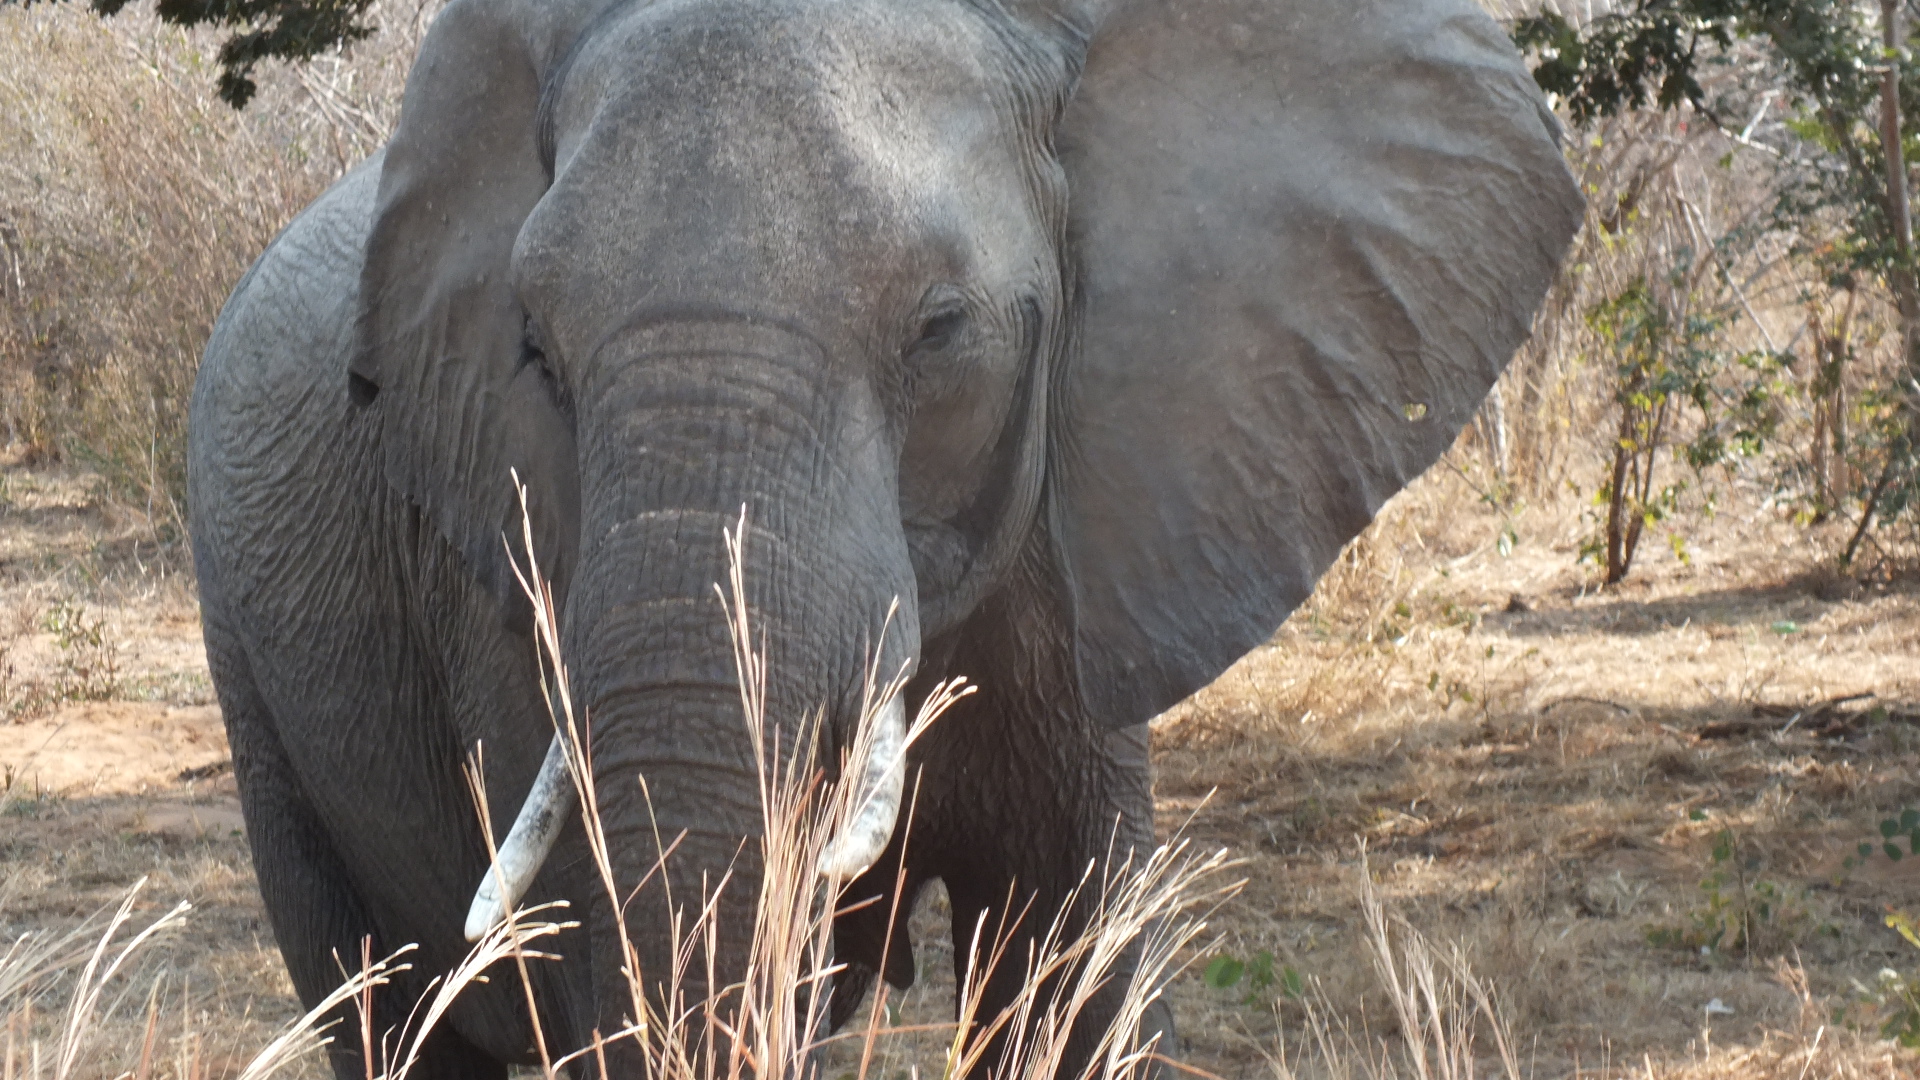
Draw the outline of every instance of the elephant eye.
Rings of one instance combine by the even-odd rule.
[[[968,320],[967,311],[957,306],[936,311],[926,319],[917,338],[907,351],[909,355],[922,352],[945,349],[958,337],[965,327]]]
[[[520,367],[534,366],[551,402],[571,419],[573,404],[570,388],[560,377],[544,345],[544,338],[535,322],[529,318],[525,326]]]

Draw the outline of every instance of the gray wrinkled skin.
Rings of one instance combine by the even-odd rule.
[[[725,579],[720,529],[749,508],[748,595],[770,651],[769,702],[786,747],[815,736],[830,761],[845,742],[889,602],[901,600],[878,666],[919,665],[909,707],[934,680],[962,673],[982,686],[911,752],[917,814],[848,898],[945,880],[960,940],[1012,899],[1022,935],[1045,930],[1086,868],[1153,839],[1145,722],[1267,638],[1377,507],[1443,451],[1515,349],[1579,219],[1579,202],[1532,84],[1495,25],[1465,0],[455,0],[428,34],[392,142],[295,220],[236,290],[210,342],[192,407],[190,508],[210,661],[231,738],[262,893],[298,993],[313,1004],[360,954],[419,942],[415,971],[381,1001],[383,1026],[466,951],[462,925],[486,855],[459,765],[479,743],[497,832],[523,802],[549,740],[528,620],[508,559],[524,559],[509,468],[530,486],[536,550],[552,576],[619,875],[637,881],[661,836],[683,835],[670,878],[681,899],[734,866],[722,911],[744,918],[756,883],[757,791],[714,582]],[[550,1041],[563,1051],[623,1022],[615,927],[574,823],[562,833],[526,900],[570,899],[582,924],[532,976]],[[521,990],[510,972],[462,997],[416,1076],[499,1077],[534,1051]],[[884,900],[836,927],[838,1020],[879,975],[912,980],[911,942],[885,939]],[[647,971],[667,966],[665,890],[650,888],[623,913]],[[1078,1030],[1081,1054],[1114,1005],[1101,998]],[[364,1075],[350,1038],[333,1048],[340,1077]],[[988,1011],[1011,999],[1017,970],[989,981]],[[1170,1015],[1156,1006],[1148,1023],[1174,1049]],[[743,961],[733,940],[718,967],[729,980]],[[794,721],[825,706],[818,733]]]

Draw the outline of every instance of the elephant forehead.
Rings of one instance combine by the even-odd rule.
[[[997,38],[968,5],[798,0],[672,0],[632,10],[590,35],[558,81],[553,115],[555,184],[527,223],[514,259],[521,293],[538,307],[542,296],[566,296],[571,306],[603,299],[610,317],[633,302],[685,300],[766,302],[776,297],[819,314],[838,306],[851,317],[913,305],[920,293],[899,283],[1006,275],[1035,259],[1020,241],[1033,233],[1023,214],[1026,139],[1004,73],[995,78]]]
[[[944,174],[943,159],[994,131],[994,36],[967,4],[860,0],[672,0],[633,8],[584,40],[562,79],[554,113],[559,158],[606,132],[660,139],[709,147],[716,163],[744,170],[765,166],[769,148],[843,154],[886,177],[925,182]]]

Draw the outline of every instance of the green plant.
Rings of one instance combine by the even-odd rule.
[[[1586,322],[1615,362],[1611,394],[1617,410],[1609,473],[1593,497],[1595,505],[1606,507],[1602,531],[1582,543],[1579,559],[1603,562],[1606,584],[1621,582],[1629,571],[1644,530],[1672,518],[1688,485],[1686,480],[1657,484],[1656,467],[1663,450],[1673,449],[1698,474],[1706,467],[1723,462],[1733,449],[1712,422],[1717,381],[1731,358],[1718,345],[1726,320],[1703,304],[1691,253],[1682,250],[1664,279],[1656,285],[1642,275],[1589,310]],[[1691,403],[1704,419],[1694,440],[1681,444],[1676,438],[1680,409]],[[1680,561],[1688,561],[1683,535],[1674,530],[1668,539]]]
[[[1262,950],[1244,959],[1223,952],[1212,959],[1202,973],[1203,981],[1212,988],[1224,991],[1237,989],[1244,984],[1245,992],[1240,1000],[1241,1004],[1250,1006],[1270,1004],[1267,992],[1278,986],[1281,995],[1292,1000],[1303,999],[1306,989],[1306,979],[1294,966],[1282,965],[1276,971],[1275,958],[1271,952]]]
[[[118,670],[118,645],[107,637],[105,620],[97,617],[90,620],[82,607],[59,601],[50,607],[44,621],[44,629],[53,635],[61,657],[51,692],[54,702],[111,700],[118,694],[121,682]]]
[[[1819,369],[1808,389],[1816,407],[1810,498],[1817,518],[1854,503],[1859,515],[1838,561],[1848,567],[1874,524],[1907,515],[1920,503],[1920,284],[1913,239],[1909,161],[1918,149],[1914,119],[1920,106],[1920,73],[1905,4],[1892,0],[1866,5],[1848,0],[1625,0],[1577,22],[1549,9],[1512,20],[1514,42],[1533,57],[1535,78],[1583,128],[1649,106],[1716,125],[1737,146],[1762,152],[1742,157],[1765,173],[1772,206],[1764,230],[1791,239],[1789,254],[1804,263],[1829,292],[1847,292],[1850,318],[1855,290],[1870,289],[1897,311],[1899,351],[1849,395],[1847,370],[1856,363],[1845,318],[1833,334],[1815,333]],[[1630,216],[1636,190],[1622,195],[1621,216]],[[1771,111],[1765,140],[1754,133]]]
[[[119,670],[119,647],[108,635],[104,618],[89,617],[83,607],[60,600],[49,608],[39,623],[43,631],[52,635],[59,658],[51,679],[21,678],[4,650],[0,648],[0,715],[15,719],[35,718],[70,702],[101,701],[117,699],[125,689]]]
[[[1777,950],[1793,943],[1813,922],[1802,891],[1755,875],[1764,862],[1756,852],[1744,850],[1732,828],[1722,828],[1715,833],[1709,855],[1709,872],[1700,884],[1701,904],[1684,913],[1679,925],[1653,925],[1646,930],[1649,943],[1657,947],[1678,948],[1709,955],[1717,953],[1749,955]],[[1696,809],[1690,816],[1695,821],[1705,820],[1705,812]]]
[[[1880,1029],[1882,1035],[1910,1048],[1920,1048],[1920,979],[1904,978],[1891,971],[1882,971],[1882,989],[1888,992],[1886,999],[1892,1010]],[[1920,950],[1920,922],[1902,910],[1890,910],[1884,920],[1887,926],[1896,930],[1909,945]],[[1889,985],[1888,975],[1898,985]]]
[[[1898,815],[1881,820],[1878,825],[1881,841],[1862,841],[1854,853],[1842,861],[1845,868],[1850,869],[1869,860],[1876,854],[1876,850],[1883,851],[1889,859],[1896,862],[1908,855],[1920,855],[1920,809],[1905,806]],[[1903,852],[1897,842],[1905,838],[1907,849]]]
[[[1868,987],[1854,980],[1855,993],[1851,1005],[1863,1007],[1877,1015],[1876,1029],[1881,1036],[1908,1048],[1920,1049],[1920,978],[1909,977],[1892,968],[1883,968],[1878,972],[1874,986]],[[1884,918],[1885,925],[1897,931],[1908,944],[1920,950],[1920,920],[1902,910],[1890,908]],[[1834,1021],[1856,1031],[1862,1026],[1847,1003],[1834,1010]]]

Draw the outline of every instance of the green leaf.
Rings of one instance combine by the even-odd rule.
[[[1285,966],[1281,974],[1281,990],[1289,998],[1297,1000],[1304,998],[1304,979],[1300,972],[1291,966]]]
[[[1257,992],[1270,987],[1275,984],[1274,957],[1270,952],[1262,951],[1253,957],[1248,968],[1248,984],[1250,989]]]
[[[1246,966],[1239,960],[1231,956],[1222,954],[1211,961],[1205,970],[1203,978],[1208,985],[1216,989],[1229,989],[1239,982]]]
[[[1770,629],[1775,633],[1782,636],[1790,635],[1798,632],[1800,628],[1794,621],[1783,620],[1772,623]]]
[[[1882,836],[1886,838],[1891,838],[1900,831],[1899,824],[1895,819],[1887,819],[1879,822],[1879,830]]]
[[[1890,842],[1886,842],[1883,847],[1890,859],[1898,861],[1902,855],[1897,846]]]

